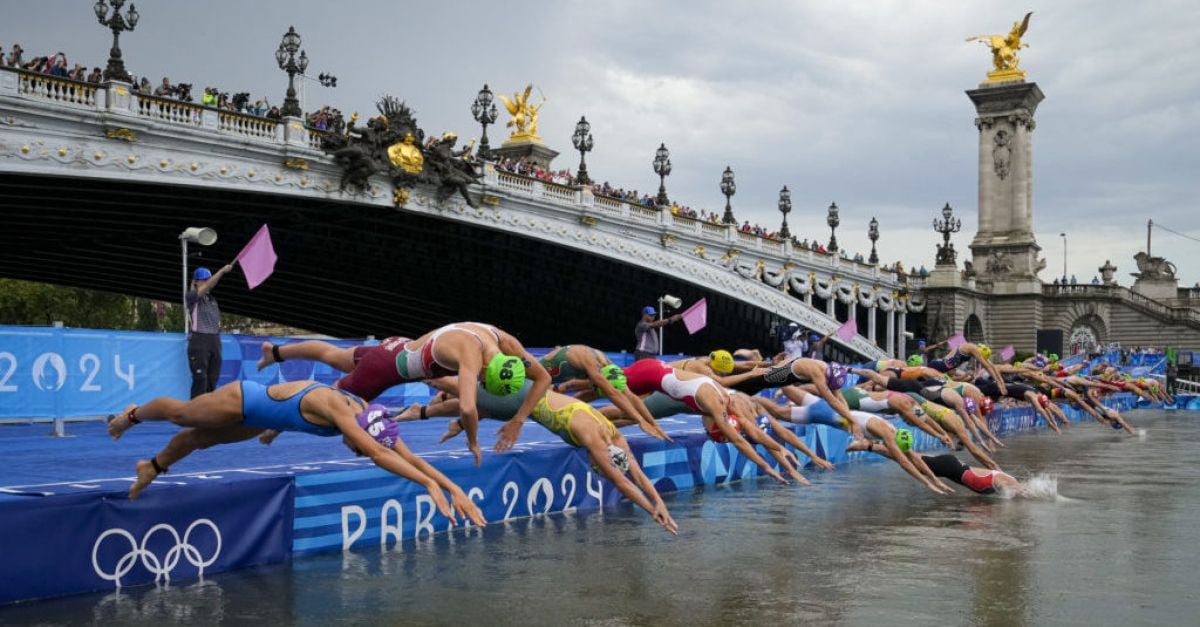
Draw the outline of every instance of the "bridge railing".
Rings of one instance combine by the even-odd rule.
[[[47,103],[50,110],[60,106],[96,112],[96,124],[119,125],[123,117],[130,121],[141,120],[153,127],[176,128],[203,132],[264,146],[319,151],[324,131],[307,128],[299,118],[290,117],[279,120],[134,92],[129,84],[117,82],[94,84],[55,77],[12,68],[0,68],[0,97]],[[858,281],[871,281],[901,288],[895,274],[872,266],[792,246],[791,242],[739,231],[735,225],[716,224],[672,213],[669,208],[653,208],[637,203],[594,194],[590,188],[562,185],[498,170],[491,164],[486,164],[483,183],[488,186],[576,211],[585,219],[589,211],[626,224],[661,228],[664,245],[676,236],[689,240],[687,248],[709,247],[718,256],[736,250],[761,252],[768,263],[783,265],[789,261],[797,261]]]
[[[1049,297],[1072,298],[1087,298],[1104,297],[1121,300],[1164,317],[1171,320],[1193,322],[1200,325],[1200,312],[1190,308],[1172,307],[1138,293],[1127,287],[1116,285],[1100,285],[1043,285],[1042,290],[1043,296]]]

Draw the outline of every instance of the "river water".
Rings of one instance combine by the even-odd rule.
[[[1092,423],[1079,424],[1060,437],[1044,432],[1013,437],[997,459],[1012,475],[1035,478],[1043,498],[1009,500],[968,494],[940,498],[926,492],[890,463],[857,464],[814,476],[812,488],[784,487],[765,482],[696,490],[665,497],[682,533],[673,539],[632,507],[495,524],[486,530],[437,536],[384,553],[373,551],[310,557],[289,564],[221,575],[165,589],[149,587],[0,608],[0,624],[352,624],[719,625],[740,624],[951,625],[1200,625],[1200,415],[1183,412],[1138,412],[1131,415],[1141,437],[1123,436]]]

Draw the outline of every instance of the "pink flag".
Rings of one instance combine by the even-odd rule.
[[[951,337],[946,340],[948,347],[952,350],[956,349],[963,344],[967,342],[962,332]]]
[[[277,257],[273,247],[268,227],[265,223],[237,256],[235,261],[240,263],[249,289],[254,289],[273,273]]]
[[[707,318],[707,309],[706,298],[702,298],[682,313],[682,319],[689,333],[693,334],[702,329],[706,326]]]
[[[1015,348],[1011,344],[1004,347],[999,353],[1001,360],[1006,362],[1014,357],[1015,353]]]
[[[857,334],[857,324],[855,318],[850,318],[837,329],[835,333],[844,341],[851,341]]]

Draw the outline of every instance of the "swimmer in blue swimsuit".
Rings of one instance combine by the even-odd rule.
[[[480,511],[461,489],[409,451],[400,438],[387,409],[381,405],[370,405],[352,394],[324,384],[302,381],[266,386],[250,381],[235,381],[188,401],[160,397],[142,405],[129,405],[120,414],[109,417],[108,430],[113,439],[118,439],[131,427],[144,421],[169,421],[185,428],[156,456],[136,463],[137,478],[129,493],[132,500],[160,474],[196,449],[251,439],[268,429],[302,432],[324,437],[342,436],[344,444],[357,454],[370,457],[377,466],[424,486],[443,516],[456,524],[456,516],[441,489],[451,491],[455,511],[481,526],[486,523]]]

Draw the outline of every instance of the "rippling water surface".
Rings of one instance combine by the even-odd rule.
[[[1036,478],[1042,498],[1032,500],[971,496],[937,497],[922,490],[892,464],[861,464],[815,475],[810,488],[783,487],[763,482],[668,495],[667,500],[682,533],[673,539],[633,507],[493,525],[487,531],[439,536],[384,553],[371,551],[306,558],[288,565],[220,575],[203,582],[158,589],[147,587],[0,609],[0,623],[79,624],[493,624],[615,625],[638,624],[958,624],[1200,625],[1200,413],[1142,412],[1131,414],[1143,437],[1125,437],[1093,424],[1080,424],[1061,437],[1040,433],[1011,438],[997,460],[1013,475]]]

